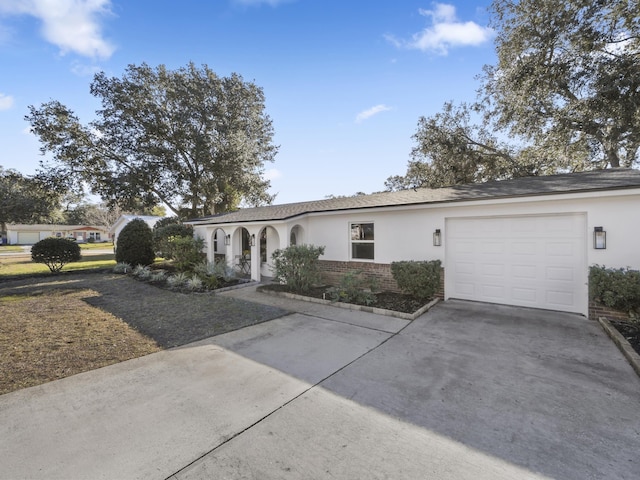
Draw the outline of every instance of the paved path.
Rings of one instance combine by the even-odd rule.
[[[598,326],[578,316],[460,302],[445,302],[412,323],[365,313],[259,295],[247,288],[224,294],[287,308],[297,312],[265,323],[37,387],[0,396],[0,478],[17,478],[272,479],[288,478],[393,479],[440,479],[637,478],[640,446],[640,381]]]

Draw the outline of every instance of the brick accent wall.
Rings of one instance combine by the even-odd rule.
[[[341,277],[345,274],[352,271],[361,271],[365,276],[376,279],[380,291],[400,292],[396,282],[393,278],[390,264],[383,264],[367,262],[345,262],[339,261],[319,260],[319,265],[324,282],[329,285],[338,285]],[[435,295],[439,298],[444,298],[444,269],[442,269],[441,276],[441,282],[439,290]]]
[[[629,316],[627,312],[620,311],[612,309],[596,302],[590,301],[589,304],[589,319],[596,320],[600,317],[604,317],[610,320],[620,320],[625,321],[629,319]]]

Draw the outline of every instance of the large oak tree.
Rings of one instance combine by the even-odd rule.
[[[6,223],[28,223],[49,222],[59,207],[60,195],[45,183],[36,178],[25,176],[14,170],[9,169],[5,170],[0,165],[0,233],[6,232]]]
[[[630,167],[638,165],[640,142],[640,5],[637,1],[621,0],[493,0],[491,25],[496,31],[497,64],[484,67],[478,101],[472,105],[446,103],[442,113],[420,119],[414,139],[416,143],[406,175],[387,179],[388,190],[422,185],[439,186],[566,171],[578,171],[611,167]]]
[[[265,101],[262,89],[236,74],[221,78],[205,65],[200,68],[191,63],[172,72],[162,65],[155,68],[145,65],[129,65],[122,78],[109,78],[103,72],[95,75],[89,91],[103,103],[93,121],[83,125],[71,110],[57,101],[51,101],[36,108],[31,105],[27,119],[42,144],[41,151],[52,153],[53,161],[42,161],[46,171],[53,175],[89,184],[93,192],[125,210],[139,207],[141,201],[148,207],[162,202],[174,213],[184,217],[212,214],[236,208],[241,201],[256,205],[272,202],[272,197],[268,193],[269,181],[264,178],[264,163],[273,161],[278,148],[272,143],[273,129],[271,120],[265,112]]]

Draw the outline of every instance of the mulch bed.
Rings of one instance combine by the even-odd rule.
[[[640,326],[636,327],[632,325],[628,322],[614,321],[610,320],[610,322],[620,333],[629,343],[634,350],[640,355]]]
[[[386,292],[380,292],[375,294],[376,301],[374,303],[367,305],[363,303],[354,303],[356,304],[379,308],[399,312],[412,314],[429,302],[419,300],[412,296],[400,293]],[[327,286],[322,286],[318,287],[314,287],[304,294],[305,296],[322,299],[330,300],[330,296],[326,293],[329,287]],[[276,284],[271,284],[258,287],[261,289],[282,292],[294,293],[286,285]]]

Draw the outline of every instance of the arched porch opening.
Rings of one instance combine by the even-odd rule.
[[[272,253],[280,247],[280,237],[276,229],[270,226],[267,226],[260,230],[258,237],[259,241],[260,269],[260,273],[261,277],[271,277],[274,275],[272,269]]]
[[[211,250],[213,258],[211,260],[214,262],[227,262],[227,251],[230,243],[230,239],[222,228],[217,228],[213,233],[211,239]]]
[[[291,228],[289,236],[289,241],[288,245],[290,246],[297,245],[301,245],[305,243],[304,234],[304,230],[302,226],[297,224]]]

